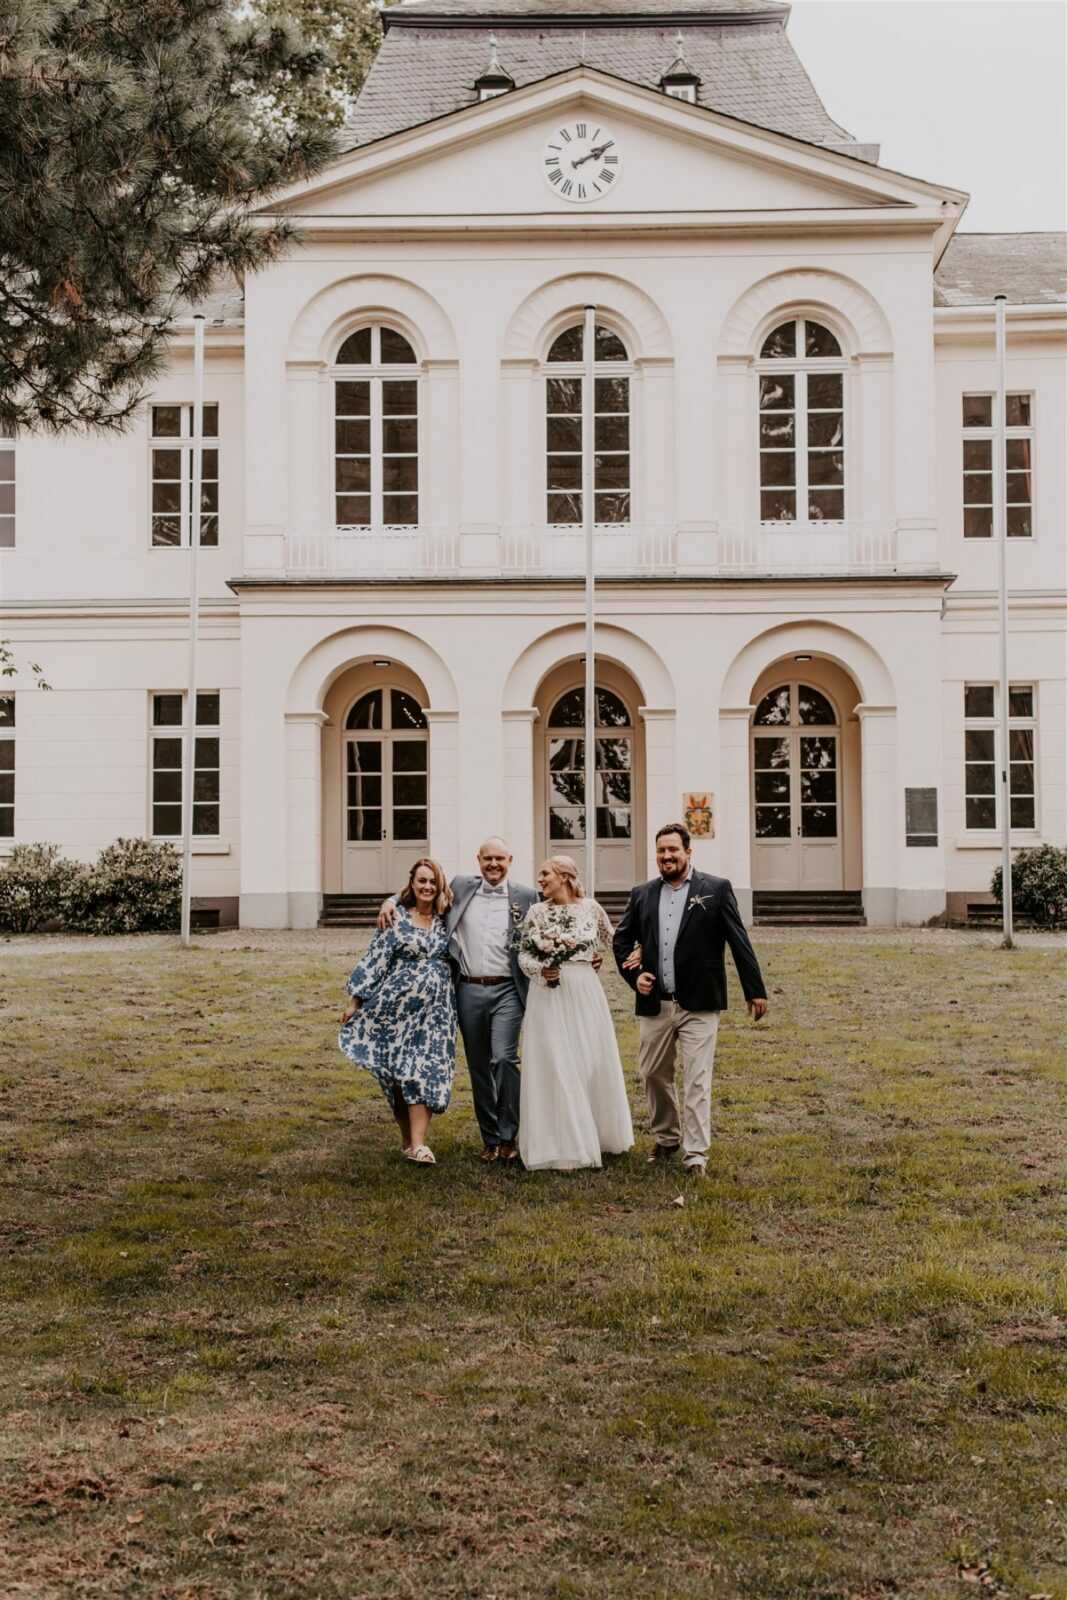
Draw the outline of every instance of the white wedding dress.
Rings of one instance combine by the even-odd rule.
[[[523,932],[537,940],[559,930],[560,912],[567,912],[567,931],[582,942],[583,954],[561,965],[559,987],[549,988],[540,974],[545,962],[522,950],[519,963],[531,980],[525,1014],[520,1082],[519,1154],[527,1170],[601,1167],[603,1153],[622,1153],[633,1145],[633,1130],[624,1077],[609,1007],[599,977],[590,964],[598,943],[611,944],[611,927],[601,907],[588,897],[564,908],[547,901],[531,907]]]

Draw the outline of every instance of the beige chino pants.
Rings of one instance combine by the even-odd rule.
[[[658,1016],[639,1018],[639,1068],[648,1099],[651,1131],[658,1145],[676,1149],[680,1143],[685,1163],[706,1163],[711,1137],[711,1091],[719,1012],[688,1012],[675,1001],[664,1001]],[[680,1044],[682,1057],[683,1093],[681,1121],[675,1086],[676,1055]]]

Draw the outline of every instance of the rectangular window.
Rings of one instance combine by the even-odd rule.
[[[152,694],[151,766],[152,770],[152,835],[157,838],[176,839],[182,836],[182,800],[183,744],[187,695],[176,692]],[[192,830],[194,837],[218,837],[220,827],[220,695],[215,690],[197,693],[194,738],[193,807]]]
[[[547,502],[545,515],[550,525],[574,525],[582,523],[583,425],[583,378],[577,376],[553,377],[546,379]],[[630,488],[630,431],[629,378],[624,376],[595,376],[594,381],[594,518],[597,525],[629,524],[631,511]]]
[[[335,383],[335,514],[338,527],[417,527],[419,523],[419,435],[417,378],[375,377],[342,380]],[[390,330],[383,330],[383,361],[390,361],[385,336]]]
[[[998,814],[999,773],[1001,768],[1000,736],[997,721],[998,685],[975,684],[964,687],[965,751],[965,824],[968,830],[996,830],[1000,825]],[[1021,684],[1009,686],[1008,765],[1012,829],[1029,831],[1036,828],[1036,726],[1034,686]]]
[[[191,541],[193,464],[194,405],[173,403],[151,405],[151,513],[152,545],[158,547],[188,547]],[[202,547],[215,547],[219,541],[219,454],[217,444],[203,448],[201,498],[200,542]],[[213,403],[204,405],[204,440],[218,440],[219,407]]]
[[[0,549],[15,547],[15,433],[11,424],[0,421]]]
[[[963,529],[965,538],[991,538],[993,534],[994,484],[994,433],[997,396],[987,393],[963,395],[962,401],[963,449]],[[1033,397],[1026,393],[1007,393],[1006,398],[1006,512],[1008,537],[1031,537],[1033,530],[1032,463],[1033,457]]]
[[[15,696],[0,696],[0,839],[14,839],[15,768]]]
[[[759,379],[760,511],[761,522],[836,522],[844,519],[844,378],[841,372],[800,371],[762,374]]]

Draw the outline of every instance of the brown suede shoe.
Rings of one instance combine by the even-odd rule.
[[[646,1164],[652,1165],[670,1161],[677,1157],[679,1150],[679,1146],[671,1146],[657,1143],[654,1147],[652,1153],[646,1157]]]

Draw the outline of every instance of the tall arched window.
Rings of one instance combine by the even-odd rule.
[[[336,356],[335,405],[335,510],[337,526],[374,527],[419,524],[418,387],[419,360],[407,339],[392,328],[375,325],[359,328],[345,339]]]
[[[594,519],[597,524],[625,524],[630,522],[630,387],[627,349],[619,337],[606,326],[595,326],[594,410],[594,440],[583,438],[584,326],[579,322],[559,333],[547,355],[546,398],[547,467],[546,478],[548,524],[574,525],[583,523],[583,459],[586,448],[594,451]]]
[[[844,519],[844,384],[845,362],[839,342],[830,329],[807,317],[793,317],[775,327],[764,341],[759,358],[760,521],[805,524]]]

